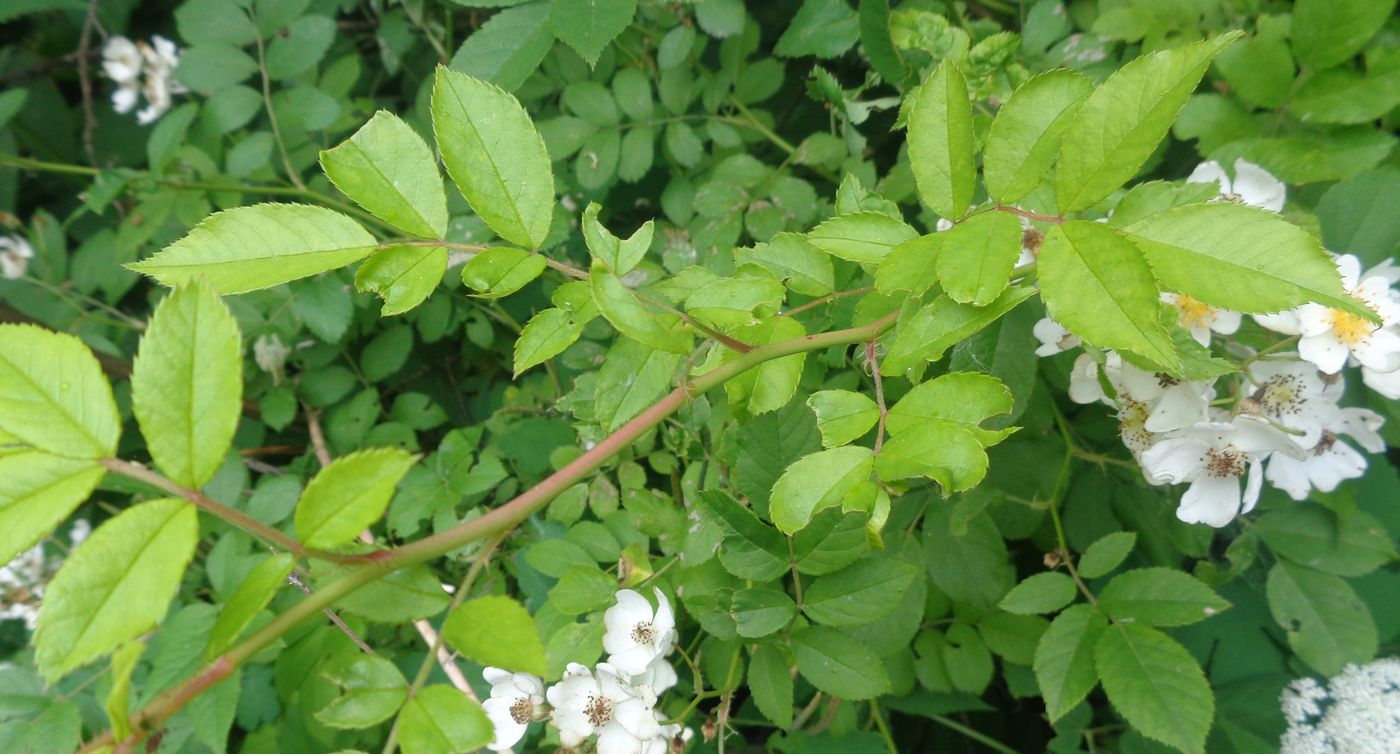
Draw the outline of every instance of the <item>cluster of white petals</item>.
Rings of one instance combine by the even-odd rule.
[[[0,275],[7,279],[18,279],[25,275],[28,265],[28,260],[33,258],[34,252],[27,240],[18,236],[0,236]]]
[[[485,668],[482,675],[492,686],[490,697],[482,704],[495,729],[490,750],[506,751],[522,738],[531,722],[546,720],[557,728],[561,744],[567,749],[577,749],[593,737],[597,754],[663,754],[684,749],[694,732],[677,724],[662,725],[655,712],[656,698],[677,683],[677,674],[665,658],[675,646],[675,621],[671,605],[659,588],[653,590],[658,603],[654,609],[644,596],[632,590],[619,590],[615,604],[605,612],[603,645],[610,657],[592,668],[571,662],[558,682],[546,689],[540,679],[530,674]]]
[[[175,43],[156,34],[149,44],[143,41],[134,42],[122,36],[111,36],[102,49],[104,73],[118,85],[112,96],[114,111],[124,114],[135,109],[141,97],[145,98],[146,106],[137,112],[137,120],[141,125],[149,124],[160,118],[172,105],[172,96],[188,91],[173,76],[179,57],[179,51]]]
[[[0,620],[23,620],[30,631],[35,630],[45,585],[50,582],[63,561],[52,553],[45,554],[43,542],[18,555],[8,563],[0,566]],[[84,519],[76,519],[68,532],[69,548],[75,547],[87,538],[91,531],[91,525]]]
[[[1348,665],[1340,675],[1330,679],[1325,687],[1313,678],[1303,678],[1283,689],[1281,707],[1289,726],[1279,743],[1283,754],[1394,754],[1400,741],[1400,658],[1383,658],[1362,666]]]

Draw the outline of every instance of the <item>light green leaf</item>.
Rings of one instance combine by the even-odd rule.
[[[867,433],[877,422],[880,412],[875,402],[865,395],[847,390],[822,390],[810,396],[806,403],[816,414],[818,428],[822,435],[822,445],[828,448],[848,444]]]
[[[1214,714],[1214,695],[1195,658],[1181,645],[1160,631],[1144,625],[1120,623],[1108,626],[1098,638],[1094,651],[1096,668],[1108,697],[1113,706],[1139,733],[1189,754],[1202,754]]]
[[[615,579],[594,566],[575,566],[564,573],[548,594],[549,602],[563,615],[574,616],[601,609],[611,602],[618,587]]]
[[[908,109],[908,143],[910,162],[920,198],[934,212],[948,220],[957,220],[965,214],[972,200],[976,182],[972,113],[965,80],[951,56],[946,58],[912,94]]]
[[[352,540],[355,536],[382,516],[398,482],[414,462],[414,457],[398,448],[381,448],[357,452],[337,459],[318,473],[307,486],[296,508],[294,522],[298,537],[306,547],[321,549],[333,548]]]
[[[990,196],[998,202],[1008,204],[1023,198],[1038,186],[1049,171],[1059,149],[1061,136],[1074,112],[1074,108],[1093,88],[1090,80],[1074,71],[1058,69],[1040,74],[1021,85],[998,111],[988,133],[983,162],[984,179]]]
[[[503,10],[492,15],[461,44],[448,65],[452,69],[496,85],[508,92],[516,90],[538,67],[554,46],[555,34],[549,21],[550,3],[531,3]]]
[[[476,255],[464,265],[461,274],[464,284],[475,291],[477,297],[488,299],[500,298],[516,292],[539,276],[547,266],[547,260],[541,255],[510,247],[493,247]]]
[[[514,376],[518,376],[526,370],[560,354],[580,337],[586,321],[567,309],[551,308],[540,312],[527,322],[514,346]]]
[[[94,461],[64,458],[39,451],[21,451],[0,455],[0,563],[8,563],[48,534],[88,497],[104,474],[104,469]]]
[[[869,648],[854,638],[833,628],[821,626],[809,626],[793,633],[791,644],[799,672],[818,689],[833,696],[851,700],[869,699],[889,691],[890,683],[883,664]]]
[[[185,236],[143,262],[127,265],[129,269],[151,276],[164,285],[175,286],[202,275],[218,294],[240,293],[273,286],[342,267],[370,255],[378,242],[355,221],[332,210],[300,204],[257,204],[218,212],[202,220]]]
[[[1039,689],[1044,697],[1047,715],[1052,724],[1081,702],[1098,682],[1098,676],[1094,656],[1099,638],[1107,627],[1107,620],[1088,604],[1073,605],[1054,619],[1037,644],[1033,662],[1033,667]]]
[[[112,732],[116,740],[125,740],[131,733],[129,714],[131,683],[131,676],[145,648],[142,642],[136,641],[124,645],[113,654],[111,665],[111,684],[106,698],[105,709],[112,726]]]
[[[87,540],[72,552],[46,588],[34,638],[36,666],[50,683],[156,626],[165,615],[193,555],[198,536],[196,508],[182,500],[162,499],[134,505],[99,526]]]
[[[175,74],[176,80],[193,91],[208,94],[246,80],[259,70],[257,61],[241,49],[225,43],[212,42],[195,45],[181,52]]]
[[[399,717],[398,728],[400,747],[405,754],[459,754],[476,750],[491,742],[493,734],[492,724],[480,705],[449,685],[430,685],[405,703]]]
[[[797,610],[795,603],[785,592],[776,589],[764,588],[741,589],[734,593],[730,610],[737,626],[738,635],[748,638],[758,638],[766,636],[786,627],[796,614]]]
[[[945,496],[950,493],[968,490],[977,485],[985,477],[989,464],[983,443],[970,431],[963,426],[948,422],[934,421],[914,426],[897,435],[891,435],[876,460],[875,473],[884,481],[895,481],[917,476],[925,476],[937,482]]]
[[[1319,673],[1330,676],[1339,674],[1347,664],[1363,664],[1374,658],[1378,648],[1377,629],[1367,605],[1344,579],[1281,559],[1268,572],[1266,592],[1271,611],[1279,626],[1285,630],[1289,644],[1301,659]]]
[[[597,203],[590,203],[583,213],[581,222],[584,238],[590,252],[596,260],[600,261],[610,270],[620,276],[630,272],[642,259],[652,243],[654,231],[654,221],[649,220],[641,226],[628,238],[624,240],[613,235],[598,219],[598,214],[601,208]]]
[[[996,444],[1010,434],[1010,430],[987,430],[980,427],[981,423],[992,417],[1008,413],[1013,405],[1013,398],[1004,384],[993,376],[975,372],[951,372],[916,386],[890,408],[886,428],[894,435],[932,423],[949,423],[958,424],[985,445]]]
[[[856,13],[845,0],[805,0],[774,47],[774,54],[781,57],[801,57],[810,55],[822,58],[834,58],[840,56],[853,46],[860,36],[859,20]]]
[[[924,362],[939,360],[950,348],[986,327],[1034,294],[1035,290],[1028,286],[1010,286],[996,300],[984,307],[959,304],[946,296],[940,296],[921,308],[901,324],[881,365],[881,373],[889,376],[898,376]]]
[[[358,654],[342,656],[323,669],[320,675],[345,692],[315,712],[315,719],[332,728],[351,729],[369,728],[393,716],[408,698],[408,683],[394,663],[382,657]]]
[[[1153,567],[1127,571],[1113,578],[1099,594],[1099,606],[1113,621],[1134,622],[1159,626],[1179,626],[1197,622],[1229,608],[1230,604],[1202,582],[1188,574],[1171,568]]]
[[[626,338],[619,338],[614,342],[600,368],[594,390],[594,417],[607,431],[613,431],[643,411],[669,390],[683,359],[682,355],[657,350]]]
[[[1289,106],[1289,111],[1301,120],[1313,123],[1360,124],[1378,119],[1400,104],[1400,67],[1378,72],[1372,71],[1364,75],[1345,68],[1324,70],[1312,75],[1299,87]]]
[[[1125,64],[1085,98],[1062,133],[1055,182],[1060,212],[1076,212],[1094,205],[1134,176],[1164,137],[1215,56],[1242,34],[1232,30],[1209,40],[1151,53]]]
[[[876,264],[897,245],[918,236],[917,232],[905,223],[879,212],[859,212],[832,217],[807,233],[807,241],[813,246],[838,258],[863,264]]]
[[[815,579],[804,592],[803,612],[817,623],[834,626],[854,626],[874,622],[891,613],[903,600],[918,571],[916,567],[900,560],[887,557],[867,557],[844,569]]]
[[[1144,219],[1124,229],[1151,265],[1152,274],[1166,287],[1184,293],[1206,303],[1248,313],[1278,312],[1310,302],[1341,308],[1361,316],[1371,316],[1370,310],[1343,292],[1338,271],[1316,237],[1266,210],[1225,202],[1181,206]]]
[[[395,246],[375,252],[358,269],[355,276],[356,289],[361,292],[372,292],[383,300],[380,316],[394,316],[416,308],[434,291],[443,278],[447,268],[447,251],[441,247]]]
[[[917,237],[896,246],[881,261],[875,275],[875,288],[886,295],[906,291],[915,296],[921,296],[937,282],[937,256],[945,240],[945,233],[933,233]]]
[[[524,606],[509,597],[498,595],[488,595],[466,601],[452,610],[443,626],[443,637],[453,649],[477,664],[495,667],[514,672],[524,672],[543,677],[547,672],[544,650],[534,620]]]
[[[1395,0],[1298,0],[1292,8],[1291,34],[1294,52],[1302,66],[1316,70],[1324,69],[1341,63],[1354,56],[1380,30],[1395,8]]]
[[[440,239],[447,234],[448,216],[445,193],[434,156],[426,143],[414,129],[396,115],[380,110],[352,136],[335,148],[320,151],[320,164],[327,177],[346,195],[378,217],[410,235]]]
[[[438,146],[449,175],[477,214],[499,236],[525,249],[539,249],[548,234],[554,205],[553,176],[544,143],[524,109],[514,97],[494,85],[439,66],[435,76],[432,103],[432,120]]]
[[[1106,575],[1118,566],[1130,553],[1136,542],[1137,534],[1133,532],[1116,532],[1102,537],[1087,548],[1078,563],[1079,574],[1084,578],[1091,579]]]
[[[770,494],[771,516],[774,524],[782,531],[790,535],[806,526],[816,512],[828,507],[840,504],[849,492],[858,485],[869,480],[874,463],[872,450],[857,446],[844,446],[814,453],[804,457],[791,464],[776,481]]]
[[[431,570],[424,566],[419,565],[401,569],[362,587],[337,601],[335,608],[379,623],[400,624],[435,615],[447,607],[452,598],[444,591],[440,582]],[[327,575],[321,580],[327,580],[344,571],[313,560],[313,572]]]
[[[703,284],[686,298],[686,311],[693,318],[707,325],[726,331],[762,320],[775,314],[786,293],[781,283],[762,270],[750,269],[732,277],[718,278]],[[759,327],[757,331],[758,337],[783,339],[802,336],[806,331],[790,334],[796,331],[792,327],[774,328]],[[779,337],[778,332],[790,333]],[[744,328],[752,332],[754,328]]]
[[[90,459],[106,458],[115,454],[121,423],[111,389],[96,358],[82,341],[71,335],[55,333],[36,326],[0,324],[0,428],[23,443],[64,457]]]
[[[245,576],[223,607],[210,633],[205,652],[205,660],[211,660],[230,646],[243,633],[283,586],[295,563],[293,556],[288,553],[280,553],[263,560]]]
[[[1039,257],[1041,295],[1051,316],[1070,331],[1096,346],[1129,351],[1143,356],[1171,373],[1179,372],[1180,362],[1172,342],[1159,317],[1159,292],[1151,269],[1131,241],[1106,224],[1075,220],[1052,228],[1047,235]]]
[[[789,569],[787,541],[778,531],[759,520],[753,512],[739,503],[727,493],[720,490],[708,490],[699,494],[700,505],[719,521],[726,533],[725,541],[719,552],[719,558],[726,571],[740,578],[758,581],[771,581]]]
[[[636,12],[637,0],[554,0],[551,7],[550,20],[557,38],[571,47],[591,66],[595,66],[603,50],[628,26]]]
[[[831,258],[806,240],[801,234],[784,232],[774,236],[766,243],[759,243],[750,248],[735,248],[735,265],[753,264],[763,267],[785,282],[792,291],[810,296],[822,296],[832,292],[835,284],[833,267]]]
[[[200,280],[176,289],[158,305],[140,344],[132,369],[132,407],[153,460],[168,477],[187,488],[197,489],[212,477],[224,461],[242,410],[242,346],[238,326],[225,304]]]
[[[266,72],[272,80],[285,80],[294,78],[308,72],[321,61],[336,38],[337,28],[336,21],[327,15],[311,14],[297,19],[279,30],[273,37],[266,50]]]
[[[596,305],[607,321],[625,335],[654,348],[675,353],[688,354],[693,346],[693,336],[678,316],[669,312],[654,312],[641,303],[633,292],[625,286],[615,274],[603,269],[593,269],[590,274],[590,281]]]
[[[1073,601],[1077,588],[1072,578],[1059,572],[1043,572],[1031,576],[1022,581],[1002,598],[998,605],[1001,609],[1011,613],[1025,615],[1056,612]]]
[[[757,415],[782,408],[792,399],[797,390],[806,356],[804,351],[766,361],[726,382],[725,389],[731,406],[743,408],[749,415]],[[735,329],[730,333],[742,342],[758,345],[764,345],[798,339],[806,335],[806,330],[795,317],[768,317],[752,325]],[[728,350],[725,361],[738,357],[737,353]]]
[[[789,664],[778,645],[760,644],[753,649],[748,668],[748,686],[756,706],[763,715],[780,728],[786,729],[790,727],[793,719],[793,680],[789,672]]]
[[[1021,252],[1022,229],[1016,216],[1003,212],[983,212],[967,219],[943,233],[935,261],[939,281],[948,296],[959,303],[985,306],[993,302],[1007,287],[1012,271]]]

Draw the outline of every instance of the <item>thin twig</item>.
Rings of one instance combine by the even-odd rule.
[[[261,76],[263,98],[276,144],[289,179],[297,188],[305,191],[306,187],[291,160],[287,150],[274,106],[271,97],[271,80],[267,69],[265,47],[260,32],[255,37],[259,69]],[[249,16],[256,28],[257,24],[256,14],[251,4],[248,7]]]
[[[82,138],[85,150],[91,165],[97,168],[97,160],[93,137],[97,122],[93,106],[92,87],[90,68],[90,46],[93,29],[98,26],[96,11],[98,0],[89,0],[81,33],[77,57],[80,87],[84,117],[84,123],[82,131]]]
[[[1059,215],[1053,215],[1038,213],[1007,205],[997,205],[994,210],[1013,214],[1022,217],[1033,220],[1055,224],[1063,224],[1067,218]]]
[[[866,364],[870,369],[874,383],[876,400],[879,414],[878,420],[877,433],[874,444],[873,452],[878,455],[881,451],[886,431],[886,426],[889,413],[885,401],[882,377],[876,353],[876,341],[873,340],[866,344],[865,355]]]
[[[336,627],[350,638],[362,652],[371,655],[376,654],[370,646],[331,609],[328,607],[323,609],[323,613]],[[287,582],[291,584],[309,596],[313,594],[313,590],[295,573],[288,573]]]

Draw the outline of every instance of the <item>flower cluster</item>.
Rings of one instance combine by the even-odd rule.
[[[1121,439],[1138,461],[1149,484],[1188,484],[1176,514],[1183,521],[1220,527],[1255,507],[1264,480],[1298,500],[1305,500],[1312,489],[1330,493],[1344,480],[1362,476],[1368,464],[1364,456],[1341,438],[1346,437],[1370,453],[1384,452],[1385,443],[1377,432],[1384,419],[1371,410],[1339,406],[1344,389],[1343,367],[1360,366],[1365,385],[1389,399],[1400,398],[1400,292],[1390,287],[1400,279],[1400,268],[1387,262],[1364,273],[1356,256],[1335,257],[1346,293],[1377,313],[1381,323],[1313,303],[1289,311],[1251,317],[1262,328],[1291,337],[1265,352],[1255,352],[1233,342],[1224,350],[1242,362],[1229,392],[1234,398],[1217,399],[1215,380],[1187,381],[1138,367],[1116,352],[1087,350],[1077,357],[1071,375],[1069,397],[1079,403],[1103,402],[1117,411]],[[1219,183],[1219,201],[1234,201],[1278,212],[1284,203],[1284,186],[1256,165],[1237,160],[1233,182],[1215,162],[1202,164],[1187,181]],[[1203,346],[1210,347],[1214,337],[1234,335],[1241,327],[1244,317],[1173,292],[1162,297],[1177,310],[1179,323]],[[1083,347],[1081,340],[1047,317],[1032,330],[1041,344],[1035,353],[1046,356]],[[1296,342],[1296,352],[1272,352]]]
[[[34,255],[33,249],[23,237],[15,236],[0,236],[0,275],[7,279],[17,279],[23,277],[27,270],[29,261]]]
[[[588,738],[595,737],[597,754],[662,754],[683,750],[692,733],[678,724],[661,724],[655,709],[657,697],[676,684],[677,675],[665,657],[674,649],[675,619],[669,602],[661,591],[655,588],[656,608],[634,590],[619,590],[615,605],[604,613],[605,634],[602,642],[609,658],[591,669],[578,663],[570,663],[558,683],[546,689],[540,679],[530,674],[485,667],[482,675],[492,686],[490,698],[482,703],[496,731],[490,749],[503,752],[520,740],[532,721],[547,721],[557,728],[561,744],[568,750],[579,749]]]
[[[175,43],[156,34],[149,44],[143,41],[134,42],[122,36],[109,37],[102,50],[104,72],[118,85],[112,96],[114,111],[126,114],[136,107],[140,96],[144,95],[147,106],[136,113],[138,122],[144,126],[160,118],[172,105],[172,95],[187,92],[185,88],[174,79],[173,74],[178,63],[179,53]]]
[[[1378,754],[1395,751],[1400,738],[1400,658],[1384,658],[1362,666],[1348,665],[1340,675],[1329,680],[1326,686],[1311,678],[1298,679],[1284,689],[1281,698],[1282,710],[1289,726],[1280,743],[1283,754]]]

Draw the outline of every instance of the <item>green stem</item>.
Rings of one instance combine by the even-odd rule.
[[[899,754],[899,751],[893,739],[890,729],[881,712],[877,701],[872,699],[870,703],[871,705],[871,715],[881,736],[883,739],[890,754]]]
[[[199,674],[158,697],[131,718],[134,732],[121,746],[130,747],[163,724],[199,694],[232,674],[235,669],[294,627],[358,589],[393,572],[429,560],[483,538],[500,535],[515,527],[567,488],[583,480],[618,453],[694,398],[767,361],[795,354],[863,342],[875,337],[895,323],[897,312],[863,326],[802,337],[757,347],[682,385],[551,476],[509,502],[477,518],[403,546],[374,554],[377,558],[349,570],[281,614],[205,667]],[[79,752],[93,752],[117,742],[109,731],[89,741]]]
[[[262,84],[262,96],[276,144],[289,179],[298,189],[306,190],[305,186],[287,151],[271,96],[271,80],[267,69],[265,49],[261,33],[255,35],[257,58]],[[257,24],[256,14],[250,3],[248,7],[249,16],[255,28]]]
[[[933,713],[926,713],[927,717],[944,726],[978,742],[1002,754],[1018,754],[1017,751],[974,729],[945,716]]]

